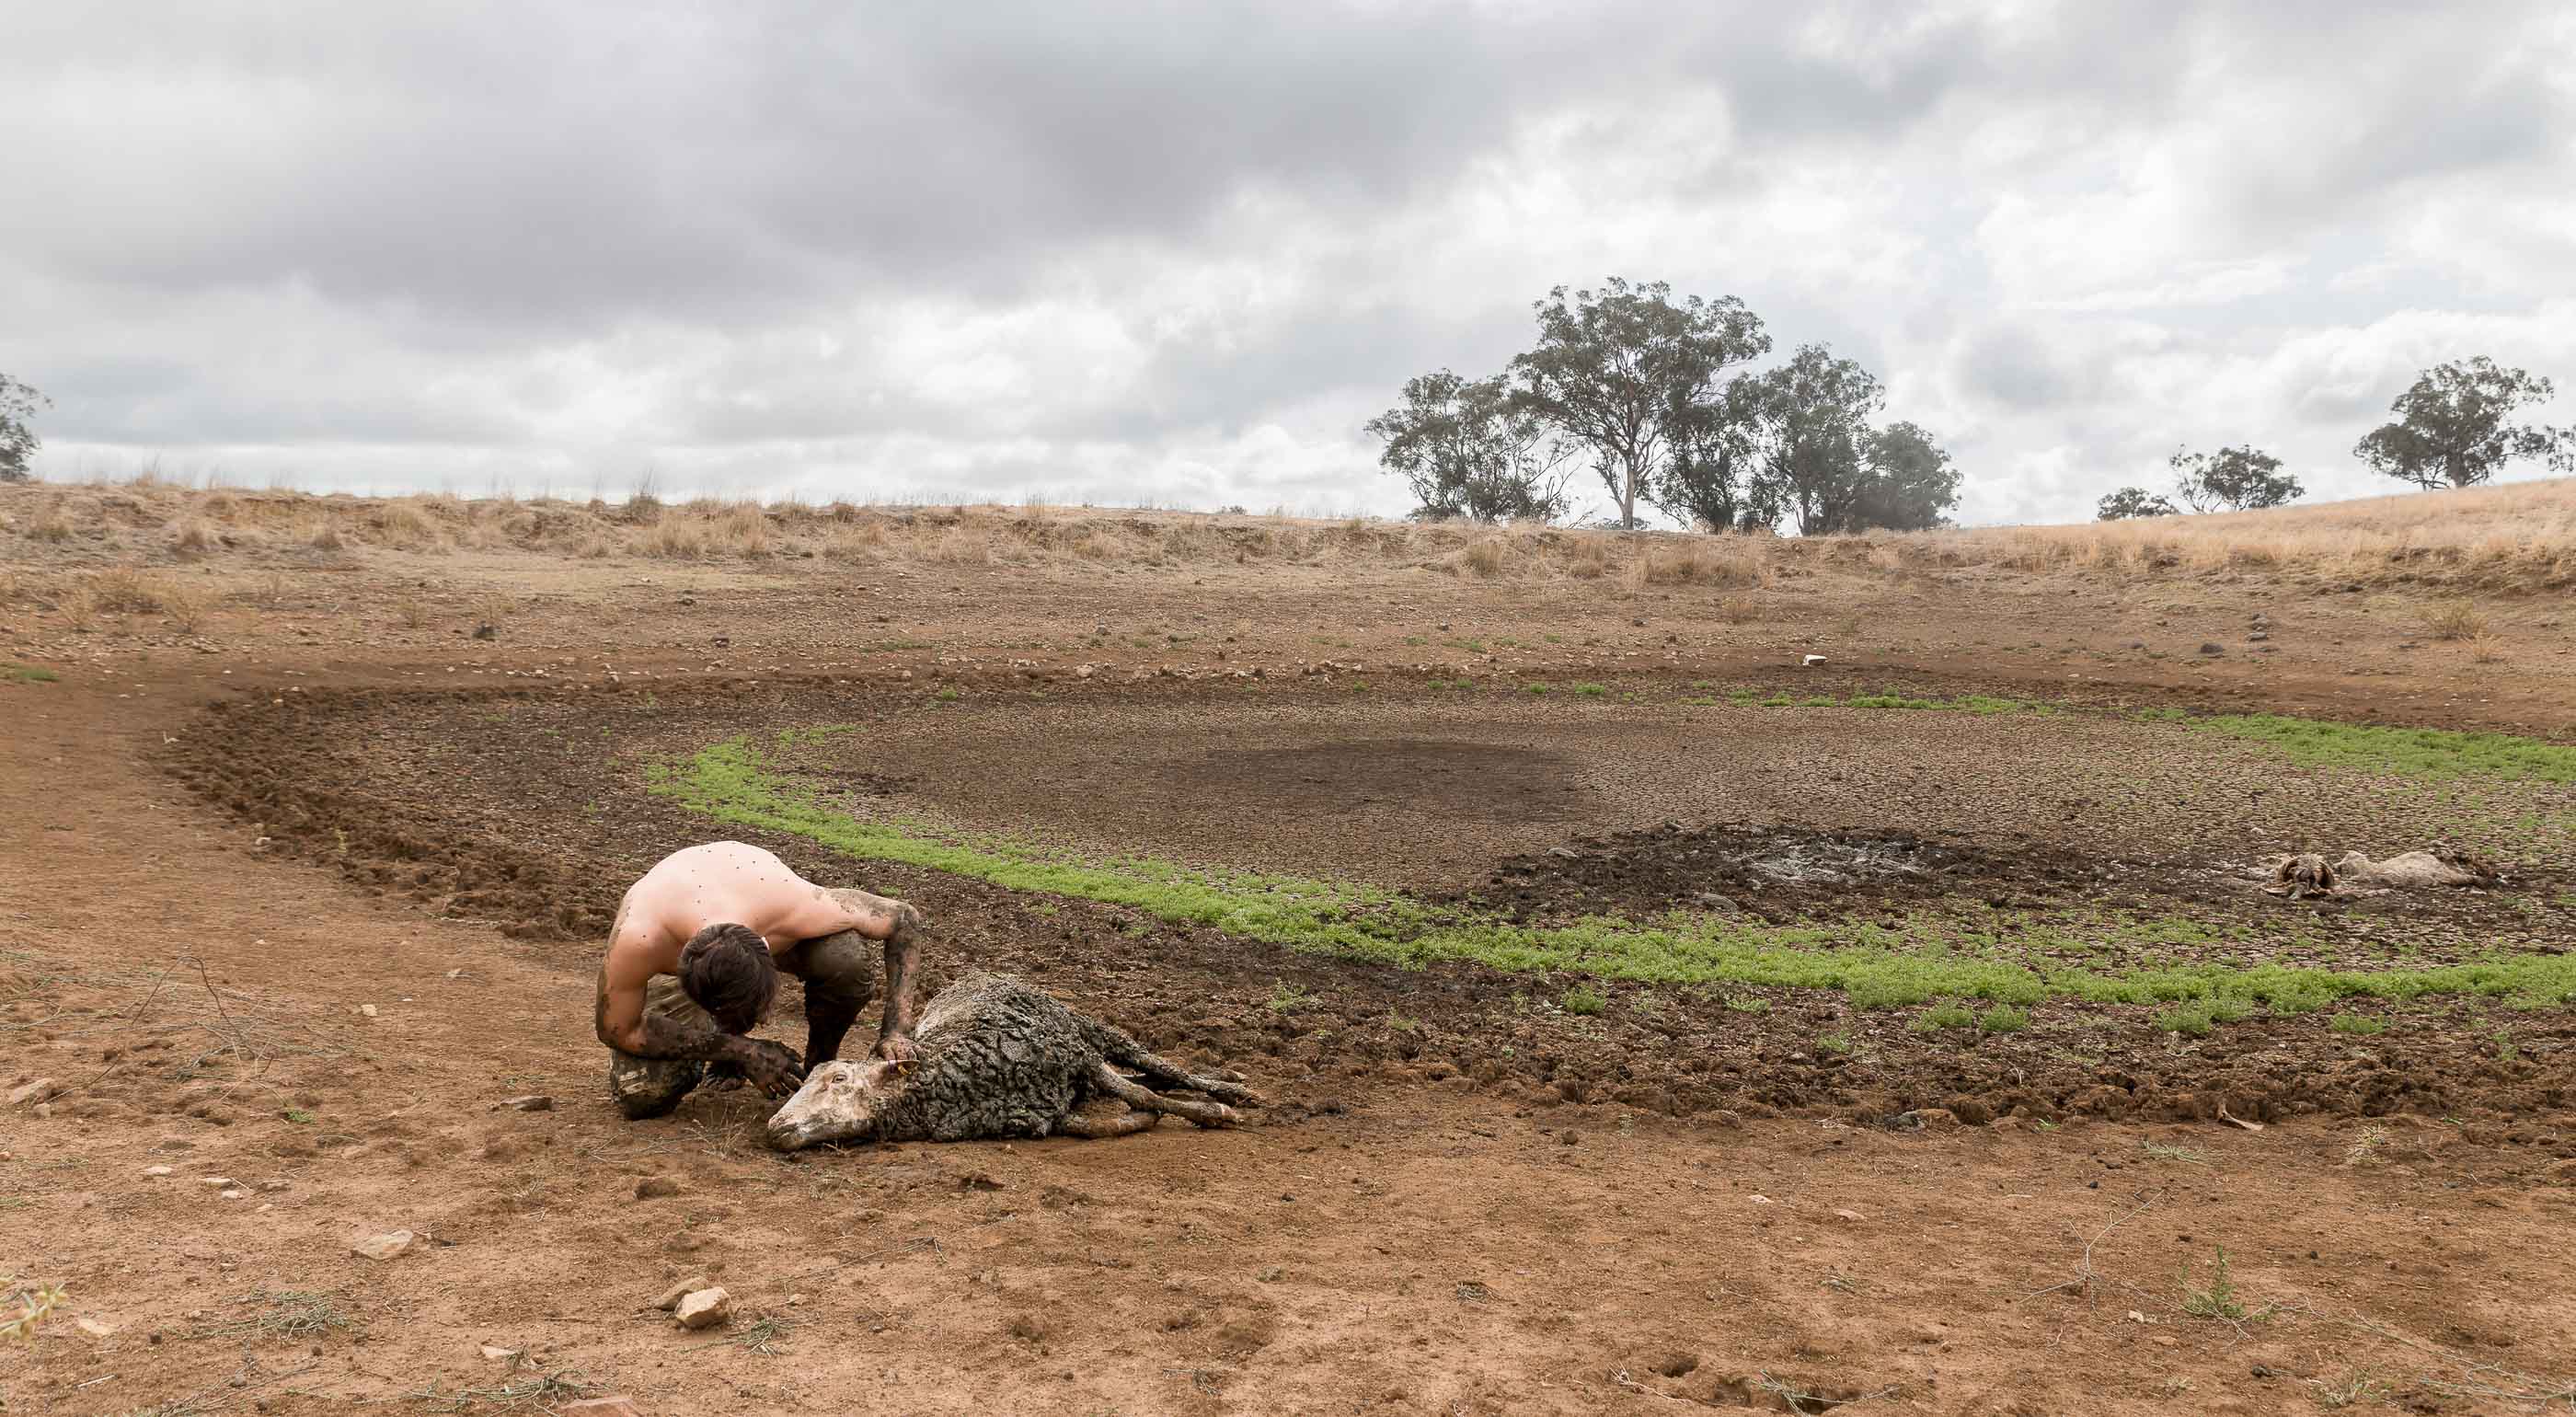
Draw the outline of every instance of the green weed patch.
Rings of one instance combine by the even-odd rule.
[[[2462,994],[2502,998],[2515,1007],[2547,1007],[2576,1001],[2576,956],[2506,955],[2426,968],[2373,970],[2207,963],[2115,970],[2012,957],[2004,942],[1970,934],[1935,937],[1870,923],[1776,925],[1678,913],[1648,922],[1595,916],[1552,928],[1521,925],[1355,883],[1185,866],[1145,857],[1092,859],[1070,851],[1000,838],[962,836],[927,823],[861,821],[833,807],[786,773],[772,770],[748,738],[734,738],[651,770],[648,789],[717,821],[796,835],[853,858],[895,862],[968,876],[1010,889],[1118,904],[1170,923],[1194,925],[1285,948],[1409,967],[1440,961],[1471,961],[1505,971],[1572,974],[1669,986],[1728,984],[1841,990],[1861,1008],[1907,1007],[1940,998],[2013,1006],[1972,1021],[1997,1032],[2019,1026],[2021,1009],[2048,1001],[2167,1005],[2164,1026],[2191,1034],[2276,1002],[2281,1012],[2306,1012],[2344,998],[2395,1000]]]
[[[2267,714],[2187,716],[2169,712],[2141,715],[2177,722],[2190,728],[2263,743],[2305,766],[2353,768],[2374,773],[2429,778],[2488,776],[2565,783],[2576,782],[2576,749],[2509,734],[2358,725]]]

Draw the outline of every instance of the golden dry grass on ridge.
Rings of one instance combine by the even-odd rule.
[[[1750,587],[1812,565],[1898,574],[1984,570],[2128,579],[2249,571],[2371,585],[2407,584],[2508,593],[2576,585],[2576,478],[2391,496],[2256,512],[2077,524],[1798,538],[1599,530],[994,504],[930,507],[698,500],[675,504],[426,494],[388,498],[176,486],[146,477],[129,483],[20,485],[0,488],[0,562],[29,570],[179,564],[221,558],[338,557],[362,551],[434,557],[462,552],[527,552],[570,558],[756,562],[819,557],[845,562],[1086,568],[1107,564],[1179,570],[1218,563],[1320,566],[1357,572],[1414,570],[1470,578],[1613,578],[1632,590],[1652,586]]]

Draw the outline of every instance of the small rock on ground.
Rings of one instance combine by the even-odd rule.
[[[684,1329],[697,1330],[721,1324],[729,1317],[730,1309],[729,1295],[722,1287],[716,1287],[693,1292],[683,1297],[674,1309],[677,1323]]]
[[[691,1293],[715,1288],[712,1279],[703,1274],[696,1274],[682,1280],[668,1288],[654,1303],[653,1307],[666,1312],[673,1310],[684,1297]]]
[[[657,1176],[638,1181],[633,1194],[638,1199],[648,1199],[675,1196],[681,1191],[678,1183],[670,1178]]]
[[[553,1110],[553,1099],[546,1095],[530,1095],[505,1099],[496,1104],[496,1108],[514,1110],[524,1112],[543,1112]]]
[[[641,1411],[628,1396],[617,1395],[584,1400],[565,1405],[555,1410],[566,1417],[644,1417]]]
[[[377,1261],[387,1261],[409,1250],[417,1239],[416,1234],[407,1230],[397,1230],[368,1237],[353,1244],[353,1253]]]
[[[54,1079],[40,1077],[11,1091],[8,1096],[8,1105],[17,1106],[49,1097],[55,1089]]]

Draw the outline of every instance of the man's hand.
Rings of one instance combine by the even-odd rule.
[[[874,1056],[880,1059],[897,1062],[916,1060],[919,1055],[919,1049],[913,1038],[906,1034],[885,1034],[880,1037],[874,1049]]]
[[[790,1096],[801,1087],[805,1076],[801,1061],[793,1051],[771,1039],[737,1039],[737,1046],[727,1060],[740,1068],[744,1076],[767,1096],[778,1098]]]

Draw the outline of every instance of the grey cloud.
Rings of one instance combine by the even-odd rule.
[[[247,2],[174,6],[107,1],[15,16],[0,71],[20,132],[0,235],[0,293],[34,315],[0,320],[0,365],[54,394],[53,441],[88,449],[253,448],[303,467],[295,448],[407,448],[423,470],[661,464],[685,475],[787,485],[800,468],[932,467],[959,495],[1059,481],[1267,504],[1342,484],[1390,498],[1356,426],[1427,367],[1489,372],[1527,337],[1530,298],[1615,272],[1751,301],[1783,346],[1821,339],[1871,365],[1906,415],[1954,428],[1984,515],[2068,515],[2175,439],[2196,406],[2230,429],[2271,416],[2327,457],[2428,358],[2483,351],[2559,374],[2538,308],[2568,225],[2570,89],[2552,73],[2548,6],[2489,7],[2477,24],[2403,5],[2171,3],[1943,7],[1491,3],[1386,6],[684,4],[385,7]],[[2458,317],[2490,350],[2340,339],[2408,308]],[[2191,296],[2193,271],[2242,265],[2287,273],[2270,288]],[[2313,338],[2311,362],[2270,371],[2260,404],[2231,370]],[[1978,228],[2000,211],[2042,236],[1981,245]],[[2515,232],[2480,233],[2476,216],[2506,197]]]

